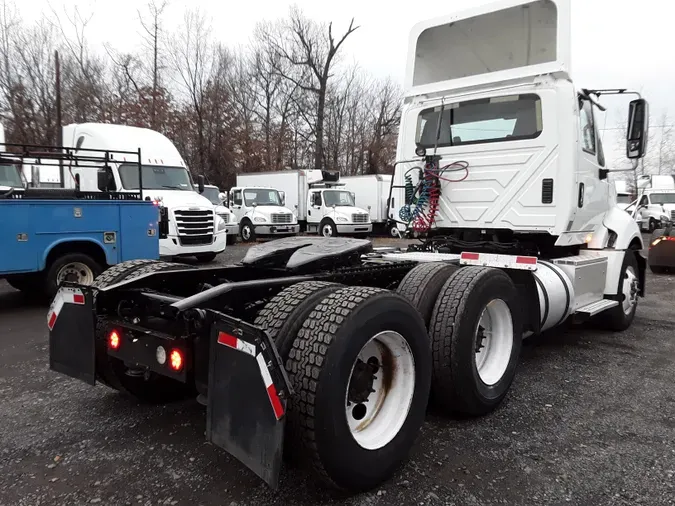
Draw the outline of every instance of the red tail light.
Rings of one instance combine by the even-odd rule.
[[[121,344],[121,340],[120,336],[116,330],[113,330],[109,335],[108,342],[108,346],[113,350],[117,350]]]
[[[175,349],[170,352],[169,362],[171,369],[177,372],[181,370],[183,366],[183,357],[180,351]]]

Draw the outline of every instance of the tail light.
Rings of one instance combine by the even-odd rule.
[[[175,349],[171,351],[169,358],[169,365],[174,371],[179,372],[183,367],[184,362],[182,353],[179,350]]]
[[[109,335],[108,340],[108,344],[109,348],[113,350],[117,350],[120,346],[121,342],[121,338],[119,334],[116,330],[112,330]]]

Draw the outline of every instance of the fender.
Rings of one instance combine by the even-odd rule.
[[[56,247],[62,244],[81,242],[86,242],[94,245],[104,252],[106,259],[107,265],[113,265],[117,263],[117,258],[116,251],[113,247],[114,245],[107,245],[111,248],[106,248],[102,241],[88,236],[69,236],[69,237],[56,240],[50,244],[47,248],[44,249],[42,257],[40,259],[39,270],[45,270],[47,259],[51,251]]]
[[[641,232],[635,220],[626,212],[616,207],[612,207],[603,220],[603,225],[609,230],[614,232],[617,236],[613,246],[614,250],[626,250],[633,242],[637,240],[641,251],[644,247]]]

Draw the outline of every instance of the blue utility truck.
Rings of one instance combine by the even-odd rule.
[[[137,192],[113,192],[111,165],[116,160],[123,157],[127,160],[134,158],[138,166],[140,182],[141,152],[100,150],[88,150],[87,156],[75,156],[73,148],[10,144],[4,143],[4,131],[0,138],[0,221],[0,276],[17,290],[53,297],[64,280],[90,285],[99,274],[108,267],[127,260],[159,258],[159,239],[166,236],[168,228],[168,215],[160,202],[143,198],[142,181]],[[61,167],[62,187],[64,179],[73,178],[74,188],[39,188],[39,170],[50,167]],[[97,174],[98,191],[82,191],[79,184],[80,172],[86,169]],[[29,184],[23,170],[29,163],[33,172]],[[82,169],[74,174],[75,167]]]

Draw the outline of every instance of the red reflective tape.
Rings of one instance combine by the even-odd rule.
[[[470,253],[464,252],[461,254],[461,258],[465,260],[479,260],[479,254],[477,253]]]
[[[218,336],[218,343],[235,349],[237,348],[237,338],[233,336],[223,332],[220,332]]]
[[[52,330],[57,319],[58,315],[56,312],[52,312],[49,317],[48,324],[49,331],[50,330]]]
[[[276,419],[279,420],[283,417],[284,413],[284,409],[275,387],[273,383],[267,387],[267,391]]]
[[[78,304],[84,304],[85,302],[85,298],[83,294],[74,294],[73,297],[73,303]]]
[[[516,259],[516,263],[525,264],[530,264],[532,265],[537,263],[537,258],[535,257],[528,257],[518,256]]]

